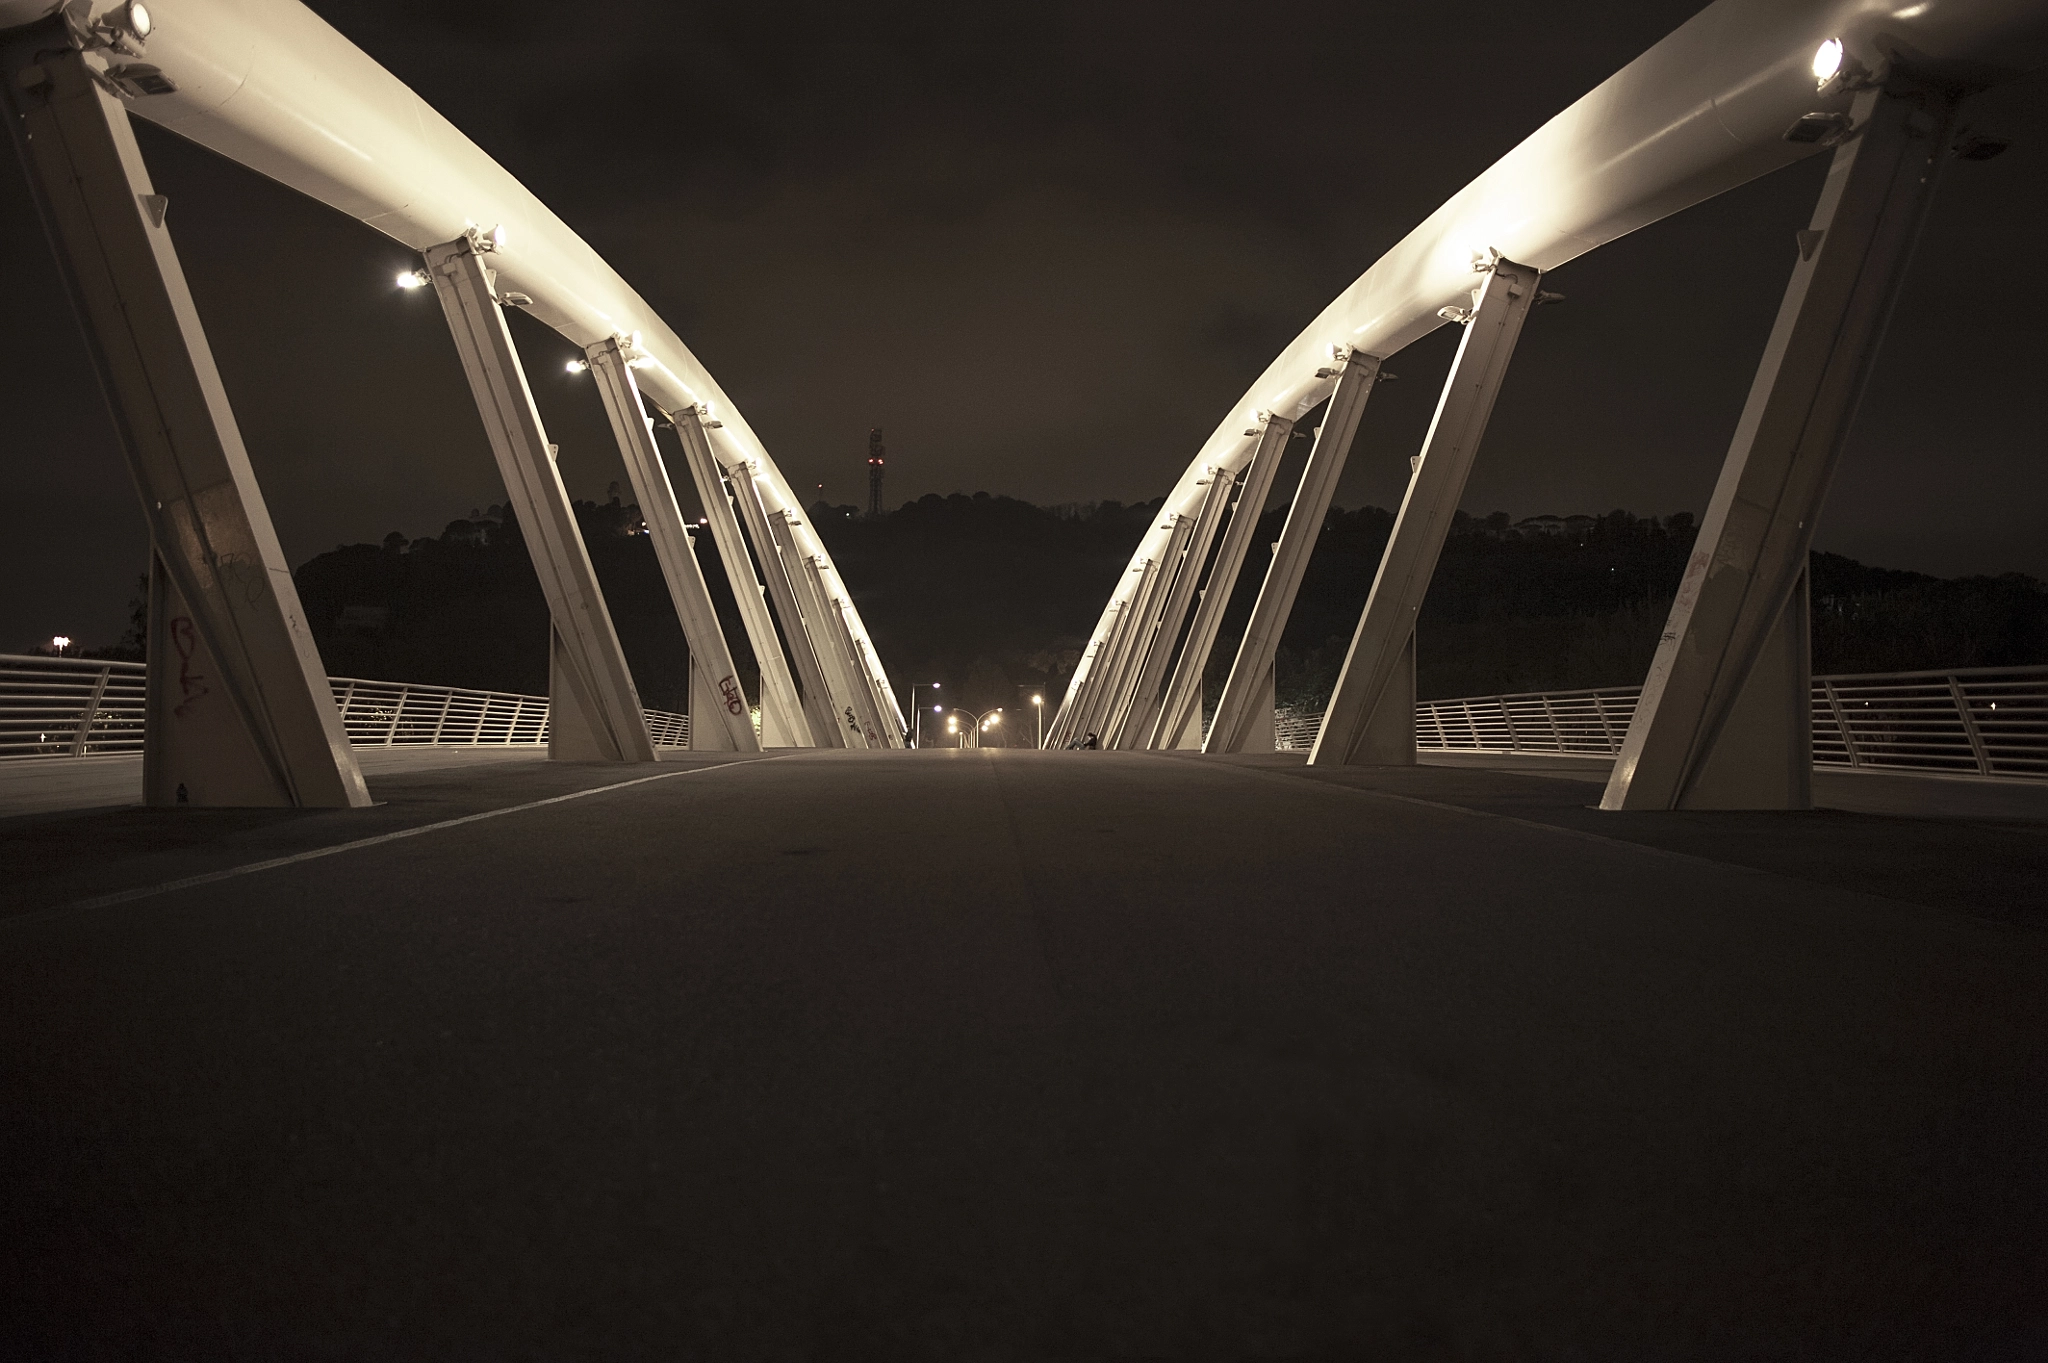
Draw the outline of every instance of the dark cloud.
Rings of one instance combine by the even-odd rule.
[[[1693,2],[1429,5],[1152,3],[671,5],[628,0],[565,16],[561,5],[327,0],[314,7],[512,169],[646,294],[727,385],[797,486],[863,502],[866,429],[888,430],[891,500],[981,487],[1043,502],[1157,496],[1273,352],[1414,222],[1543,121],[1689,16]],[[159,133],[144,141],[289,555],[297,562],[340,541],[425,533],[500,494],[433,300],[389,289],[406,253],[329,211]],[[1517,512],[1700,509],[1731,429],[1817,183],[1810,163],[1680,216],[1557,272],[1570,303],[1538,314],[1508,385],[1469,500]],[[1991,94],[1980,119],[2019,139],[2001,160],[1953,167],[1821,539],[1825,546],[1894,565],[1943,571],[2048,570],[2039,433],[2024,400],[2043,359],[2041,280],[2016,259],[2046,209],[2041,82]],[[141,562],[139,518],[17,176],[0,173],[0,243],[17,262],[0,353],[10,392],[0,647],[60,628],[88,637],[117,632],[124,582]],[[1403,380],[1377,397],[1343,501],[1388,501],[1427,421],[1450,345],[1440,333],[1392,364]],[[566,344],[522,324],[530,371],[574,491],[595,496],[620,474],[590,388],[560,373]]]

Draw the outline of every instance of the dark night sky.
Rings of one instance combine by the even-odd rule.
[[[321,0],[316,8],[520,176],[648,297],[719,377],[801,491],[864,505],[865,432],[879,422],[892,450],[887,501],[980,488],[1041,502],[1158,496],[1279,345],[1427,212],[1547,118],[1684,20],[1695,0],[1415,5],[1096,3],[709,6],[614,2],[583,30],[564,29],[560,4]],[[434,302],[390,287],[408,254],[353,222],[147,127],[143,142],[283,541],[294,565],[338,543],[426,533],[502,493]],[[1611,246],[1551,276],[1569,303],[1539,313],[1523,340],[1465,504],[1475,511],[1702,510],[1819,182],[1818,158]],[[2038,79],[1982,97],[1974,122],[2016,141],[2000,160],[1952,167],[1820,533],[1820,546],[1885,565],[1939,572],[2048,571],[2048,479],[2038,415],[2048,285],[2025,257],[2048,214],[2048,82]],[[0,429],[0,651],[63,631],[93,644],[112,640],[146,551],[139,513],[17,171],[0,171],[5,424]],[[1448,327],[1393,363],[1337,500],[1393,504],[1455,340]],[[561,373],[567,343],[522,320],[518,334],[573,493],[593,497],[622,476],[589,385]]]

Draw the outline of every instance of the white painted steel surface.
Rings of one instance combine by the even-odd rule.
[[[147,804],[225,807],[365,807],[371,801],[331,702],[320,687],[321,663],[202,325],[129,117],[86,55],[65,45],[63,23],[54,19],[0,36],[0,112],[49,238],[121,445],[151,540],[149,649],[163,665],[148,703],[155,718],[143,764]]]
[[[1218,701],[1204,752],[1238,752],[1263,746],[1261,712],[1271,707],[1267,699],[1279,644],[1370,397],[1379,380],[1380,360],[1362,352],[1349,352],[1330,367],[1338,376],[1322,425],[1315,430],[1312,447],[1266,570],[1236,657]]]
[[[1216,533],[1228,508],[1232,486],[1229,476],[1219,469],[1207,480],[1207,488],[1173,572],[1172,585],[1160,611],[1159,620],[1144,657],[1128,711],[1111,738],[1110,746],[1128,750],[1148,747],[1168,681],[1167,669],[1182,635],[1201,575],[1208,561]]]
[[[0,759],[135,753],[142,751],[146,667],[140,663],[0,654]],[[548,741],[549,697],[460,688],[336,677],[327,679],[351,744],[356,747],[429,745],[486,746],[544,745]],[[644,713],[656,746],[689,747],[690,716],[650,709]]]
[[[1206,580],[1199,593],[1193,621],[1179,655],[1149,745],[1156,749],[1177,748],[1190,732],[1199,735],[1203,728],[1202,710],[1204,674],[1229,603],[1279,465],[1294,434],[1294,422],[1271,417],[1257,428],[1260,433],[1234,490],[1235,500]],[[1210,476],[1227,480],[1240,476],[1220,470]]]
[[[759,707],[762,716],[761,735],[763,747],[813,746],[809,723],[765,597],[765,591],[738,520],[735,497],[711,448],[704,418],[693,408],[672,414],[671,423],[697,491],[757,665]]]
[[[1546,272],[1614,239],[1826,148],[1783,140],[1788,127],[1809,112],[1845,113],[1853,92],[1817,93],[1811,63],[1821,43],[1839,38],[1849,59],[1878,70],[1894,52],[1907,54],[1915,70],[1987,87],[2048,65],[2048,4],[2040,0],[1924,0],[1914,3],[1874,3],[1870,0],[1719,0],[1543,126],[1451,198],[1376,261],[1291,342],[1225,414],[1164,501],[1161,518],[1194,510],[1205,470],[1216,464],[1239,469],[1254,447],[1247,419],[1264,410],[1295,420],[1330,394],[1332,347],[1352,347],[1385,359],[1445,323],[1438,310],[1468,305],[1475,264],[1490,250]],[[1155,528],[1134,550],[1132,563],[1157,556],[1165,535]],[[1444,92],[1450,117],[1458,107],[1454,82]]]
[[[760,750],[733,660],[655,437],[652,419],[646,416],[634,375],[632,352],[612,338],[587,348],[586,359],[600,395],[690,653],[692,712],[716,720],[699,735],[727,751],[756,752]]]
[[[1484,276],[1397,516],[1331,699],[1328,718],[1310,758],[1312,766],[1383,760],[1409,761],[1398,705],[1413,700],[1414,644],[1417,620],[1516,345],[1539,292],[1537,271],[1503,259]],[[1384,727],[1371,723],[1381,699],[1398,676],[1403,683]]]
[[[1808,808],[1812,801],[1804,695],[1810,683],[1806,573],[1825,498],[1951,146],[1959,113],[1955,99],[1914,87],[1899,94],[1873,89],[1860,93],[1852,111],[1856,133],[1837,149],[1647,676],[1641,704],[1602,801],[1602,809]]]
[[[799,501],[740,412],[669,325],[585,241],[503,167],[389,72],[297,0],[149,0],[154,25],[142,58],[176,86],[175,92],[132,98],[129,111],[327,204],[417,251],[454,239],[470,227],[505,228],[505,246],[491,259],[501,290],[528,295],[528,311],[581,348],[615,335],[633,336],[648,365],[635,373],[642,390],[668,412],[703,403],[723,425],[710,442],[722,465],[758,461],[757,484],[769,512],[799,509]],[[32,22],[59,8],[52,0],[0,0],[0,30]],[[849,606],[847,624],[876,673],[877,688],[900,713],[859,615]],[[821,554],[824,548],[808,527],[796,531],[799,550]],[[828,567],[832,595],[851,602],[852,594]],[[595,11],[568,22],[613,22]],[[90,0],[95,16],[117,6]],[[88,58],[103,68],[109,55],[99,51]],[[480,9],[476,22],[487,27],[491,13]]]
[[[653,761],[656,753],[641,715],[640,699],[555,459],[558,448],[549,441],[504,314],[501,290],[488,259],[496,253],[490,238],[473,231],[466,237],[433,247],[426,255],[427,273],[442,306],[514,514],[551,614],[551,693],[559,711],[551,737],[551,756],[566,760]]]

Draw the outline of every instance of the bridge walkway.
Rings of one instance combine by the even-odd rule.
[[[675,758],[653,774],[534,763],[387,774],[370,812],[50,813],[0,821],[0,1102],[0,1334],[7,1356],[1180,1358],[1534,1356],[2022,1356],[2038,1342],[2048,1257],[2047,1087],[2048,939],[2038,822],[1839,814],[1597,815],[1585,780],[1443,767],[1325,776],[1264,759],[986,751]]]

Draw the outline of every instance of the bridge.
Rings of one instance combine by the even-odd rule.
[[[2047,1338],[2048,1200],[2039,1058],[2048,1033],[2048,694],[2042,673],[1813,678],[1802,573],[1831,469],[1969,94],[2048,66],[2048,7],[2035,0],[1952,0],[1879,9],[1846,0],[1721,0],[1528,138],[1373,264],[1228,408],[1121,577],[1040,750],[907,750],[903,712],[849,590],[761,440],[671,327],[548,207],[359,49],[293,0],[0,0],[0,102],[121,433],[154,543],[146,666],[6,659],[1,674],[0,874],[1,1345],[9,1356],[1299,1357],[2032,1357]],[[329,676],[320,664],[129,119],[148,119],[362,220],[420,256],[393,284],[437,297],[552,614],[549,695],[520,697]],[[1829,178],[1650,675],[1596,694],[1418,700],[1414,618],[1544,272],[1630,231],[1804,156],[1830,157]],[[1440,325],[1462,328],[1459,351],[1329,709],[1307,717],[1272,705],[1273,653],[1382,364]],[[641,706],[504,316],[523,309],[575,342],[603,401],[691,654],[687,717]],[[1221,697],[1206,708],[1199,681],[1295,427],[1313,446]],[[700,499],[761,680],[745,691],[673,488],[678,460]]]

